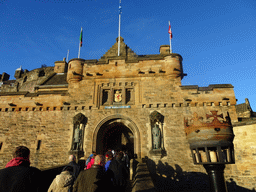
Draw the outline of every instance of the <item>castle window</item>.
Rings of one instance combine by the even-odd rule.
[[[219,102],[219,106],[222,106],[222,102]]]
[[[8,112],[8,108],[5,108],[5,112]]]
[[[109,103],[109,96],[110,90],[105,90],[107,89],[103,90],[102,97],[102,105]]]
[[[0,108],[0,111],[2,111],[2,108]]]
[[[15,111],[15,108],[12,108],[12,111]]]
[[[230,106],[230,102],[227,102],[227,106]]]
[[[53,109],[55,112],[56,108],[56,107],[54,107]]]
[[[1,151],[3,144],[3,142],[0,142],[0,151]]]
[[[19,111],[23,110],[21,109],[23,108],[19,108]]]
[[[37,151],[40,150],[41,144],[41,140],[38,140],[37,145],[37,150],[36,148]]]
[[[26,110],[27,112],[29,108],[26,108]]]
[[[132,102],[133,100],[133,95],[132,94],[133,90],[131,89],[126,89],[126,103]]]
[[[32,109],[34,112],[36,108],[34,107]]]
[[[44,70],[41,70],[39,73],[39,77],[41,77],[45,76],[45,74]]]
[[[23,81],[24,84],[27,80],[27,77],[26,75]]]

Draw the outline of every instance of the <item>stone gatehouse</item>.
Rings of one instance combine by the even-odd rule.
[[[87,60],[76,58],[66,62],[65,58],[61,61],[56,61],[54,67],[43,67],[30,71],[19,68],[15,71],[15,80],[9,80],[8,74],[4,73],[1,75],[0,102],[0,166],[4,167],[10,159],[13,148],[19,145],[24,145],[30,148],[32,165],[41,168],[46,168],[61,165],[67,162],[68,155],[73,153],[84,159],[94,151],[102,153],[109,149],[118,149],[127,150],[132,157],[135,153],[138,158],[149,157],[156,165],[160,163],[175,167],[179,165],[184,172],[194,172],[205,173],[203,167],[194,165],[184,131],[184,117],[191,117],[194,111],[203,117],[215,110],[225,115],[229,112],[233,124],[239,121],[236,110],[236,100],[232,84],[215,84],[204,87],[182,85],[181,81],[185,75],[182,65],[183,58],[180,54],[170,53],[170,47],[166,45],[160,46],[160,53],[155,55],[137,55],[127,46],[121,37],[121,47],[120,56],[117,56],[117,42],[98,60]],[[232,164],[228,178],[237,170],[232,170]]]

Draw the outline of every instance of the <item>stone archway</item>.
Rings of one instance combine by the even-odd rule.
[[[124,116],[118,115],[114,115],[106,118],[99,123],[96,128],[93,137],[93,151],[95,151],[98,153],[102,154],[108,150],[109,149],[123,150],[127,150],[131,156],[135,154],[140,158],[141,156],[141,152],[140,135],[139,130],[135,123],[130,119]]]

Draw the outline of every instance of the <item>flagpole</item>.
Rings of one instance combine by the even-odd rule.
[[[69,48],[67,52],[67,57],[66,61],[68,62],[69,50]]]
[[[78,58],[80,58],[80,51],[82,40],[82,28],[81,26],[81,31],[80,36],[79,45]]]
[[[119,24],[118,37],[118,56],[120,56],[120,34],[121,20],[121,0],[120,0],[119,7]]]
[[[81,49],[80,45],[80,41],[79,44],[79,49],[78,54],[78,58],[80,58],[80,47]]]
[[[171,40],[172,36],[171,38],[172,33],[172,31],[169,35],[170,47],[170,53],[172,53],[172,49]],[[169,33],[171,29],[170,24],[170,20],[169,22]]]

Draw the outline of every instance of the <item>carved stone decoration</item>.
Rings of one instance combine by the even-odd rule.
[[[116,102],[121,102],[122,100],[122,94],[118,91],[117,90],[115,94],[114,97],[115,95],[114,100]]]
[[[158,112],[156,111],[155,111],[150,114],[151,131],[152,139],[152,149],[150,152],[150,154],[158,156],[162,156],[166,153],[164,149],[163,132],[163,126],[164,116]]]
[[[87,122],[87,119],[83,114],[79,113],[73,119],[73,128],[74,126],[73,132],[72,145],[71,150],[76,151],[83,151],[83,146],[84,130],[85,126]]]

